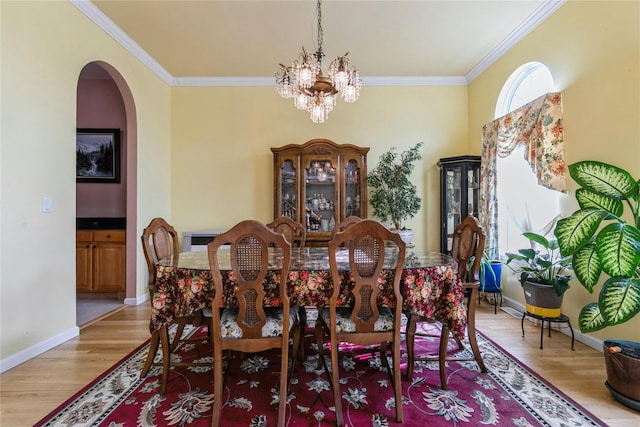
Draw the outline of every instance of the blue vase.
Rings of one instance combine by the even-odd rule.
[[[497,292],[501,291],[501,279],[502,263],[498,262],[491,262],[491,270],[486,269],[483,273],[480,278],[480,291],[489,292]]]

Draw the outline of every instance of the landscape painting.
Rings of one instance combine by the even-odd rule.
[[[76,144],[76,182],[99,183],[120,183],[120,129],[77,129]]]

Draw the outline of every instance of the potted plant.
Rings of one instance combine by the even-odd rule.
[[[593,332],[609,326],[621,324],[628,321],[640,312],[640,184],[628,171],[612,165],[596,161],[582,161],[569,166],[569,174],[581,187],[574,192],[580,208],[569,217],[558,221],[555,232],[562,254],[572,257],[572,266],[578,280],[591,294],[599,281],[603,271],[607,277],[598,293],[598,301],[590,303],[583,307],[579,315],[579,327],[582,332]],[[613,397],[628,406],[640,411],[640,343],[631,341],[604,340],[604,351],[608,378],[606,383]],[[629,209],[630,223],[623,219],[625,203]]]
[[[561,254],[557,240],[553,239],[548,239],[543,235],[532,232],[526,232],[522,235],[531,241],[531,248],[518,249],[518,253],[507,253],[506,265],[521,276],[519,280],[523,287],[527,312],[543,317],[556,318],[561,315],[561,306],[564,294],[569,287],[570,275],[564,274],[570,270],[571,258]],[[517,266],[510,265],[513,261],[518,261]]]
[[[420,142],[413,147],[401,153],[396,152],[395,146],[380,156],[376,167],[368,173],[367,182],[370,188],[369,201],[373,209],[373,214],[383,222],[390,221],[396,230],[407,230],[402,224],[403,221],[412,217],[419,211],[421,204],[421,198],[416,195],[416,186],[411,182],[410,177],[416,161],[421,159],[420,148],[424,143]]]

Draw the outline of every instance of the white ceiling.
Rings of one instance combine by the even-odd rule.
[[[297,57],[303,45],[310,52],[317,50],[316,0],[278,1],[218,1],[94,0],[90,2],[69,0],[171,84],[202,78],[211,80],[268,78],[272,80],[280,62],[288,66]],[[325,66],[334,58],[348,51],[352,64],[357,66],[366,84],[376,79],[387,82],[413,79],[456,78],[465,83],[471,80],[561,5],[564,0],[456,1],[375,1],[325,0],[322,4],[322,24],[324,35]]]

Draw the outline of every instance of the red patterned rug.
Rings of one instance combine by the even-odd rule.
[[[448,390],[440,390],[438,364],[427,362],[416,364],[413,381],[403,380],[404,412],[404,426],[476,426],[480,425],[521,426],[600,426],[605,424],[520,363],[504,350],[479,333],[479,344],[489,373],[481,374],[475,362],[448,363]],[[161,367],[153,367],[147,378],[138,378],[148,351],[147,342],[43,419],[35,426],[209,426],[213,397],[212,369],[175,368],[171,371],[166,395],[159,395]],[[275,424],[278,400],[279,352],[273,351],[234,359],[226,382],[222,417],[224,426],[270,426]],[[379,426],[396,425],[392,386],[377,354],[358,355],[355,348],[343,346],[341,350],[341,386],[345,424],[349,426]],[[306,361],[298,363],[292,378],[287,403],[287,426],[335,426],[335,411],[327,374],[322,370],[317,370],[318,360],[317,349],[311,333],[306,339]],[[182,360],[197,359],[212,362],[211,351],[206,345],[188,343],[181,346],[173,358]],[[416,348],[420,351],[437,350],[437,341],[424,338],[416,338]],[[204,329],[200,328],[189,331],[193,336],[204,334]],[[407,362],[403,343],[403,362]]]

